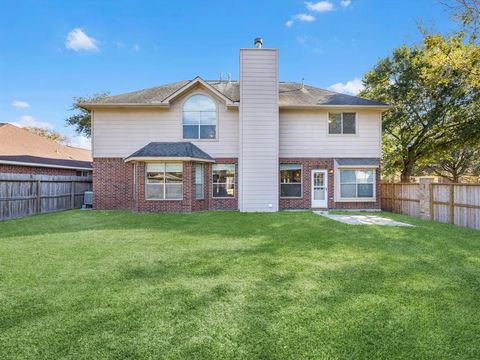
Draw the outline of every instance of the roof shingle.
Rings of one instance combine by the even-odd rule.
[[[171,157],[200,159],[208,161],[214,161],[214,159],[209,155],[190,142],[152,142],[127,157],[127,160],[135,158],[146,157],[171,158]]]
[[[279,106],[317,106],[321,105],[328,106],[387,106],[387,104],[354,96],[339,93],[315,87],[294,82],[279,82]],[[187,80],[176,82],[160,86],[127,93],[114,96],[110,96],[94,102],[96,104],[153,104],[160,103],[172,94],[190,82]],[[240,101],[240,86],[238,81],[207,80],[206,82],[235,103]]]
[[[0,161],[7,161],[42,165],[79,168],[92,168],[92,163],[91,153],[89,150],[72,147],[60,144],[56,142],[35,134],[11,124],[0,124]]]

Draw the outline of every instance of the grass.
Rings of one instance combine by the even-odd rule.
[[[124,212],[69,211],[0,223],[0,359],[211,359],[215,358],[234,359],[479,359],[480,353],[480,232],[386,213],[388,217],[414,224],[415,228],[400,228],[346,225],[306,212],[284,212],[273,214],[245,214],[234,212],[207,212],[191,214],[143,214]]]

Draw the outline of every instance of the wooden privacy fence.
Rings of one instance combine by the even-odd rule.
[[[20,174],[0,174],[0,220],[16,218],[32,215],[82,207],[83,202],[84,192],[92,190],[92,179],[88,177],[63,176],[30,175]]]
[[[437,221],[444,223],[448,223],[480,230],[480,184],[442,184],[425,181],[420,183],[381,183],[381,207],[384,210]]]

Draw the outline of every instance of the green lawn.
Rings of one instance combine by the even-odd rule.
[[[68,211],[0,223],[0,359],[52,359],[159,359],[207,359],[218,358],[241,359],[396,359],[480,359],[480,232],[386,213],[388,217],[415,224],[416,228],[398,228],[344,225],[307,212],[284,212],[273,214],[245,214],[234,212],[207,212],[191,214],[143,214],[124,212]]]

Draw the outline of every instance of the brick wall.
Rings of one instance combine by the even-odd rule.
[[[136,164],[136,178],[135,193],[133,180],[134,168],[133,164],[126,163],[120,158],[95,158],[94,163],[93,188],[94,192],[94,208],[99,209],[130,209],[138,211],[159,212],[187,212],[203,210],[238,210],[238,162],[236,158],[222,158],[216,159],[216,163],[227,163],[236,165],[235,189],[235,198],[212,198],[212,164],[204,164],[204,199],[198,201],[195,195],[195,163],[189,162],[184,162],[183,171],[184,182],[183,187],[183,200],[145,200],[145,163]],[[311,209],[311,171],[315,169],[324,169],[329,170],[334,169],[334,158],[282,158],[279,163],[300,163],[303,167],[303,192],[300,198],[279,198],[280,209]],[[335,181],[333,173],[328,173],[328,209],[380,209],[380,172],[377,168],[376,179],[376,194],[377,198],[375,202],[334,202]]]
[[[195,163],[189,162],[183,162],[183,200],[145,200],[145,163],[136,163],[136,181],[134,186],[134,164],[126,163],[120,158],[94,158],[93,188],[94,194],[94,209],[130,209],[138,211],[155,212],[187,212],[211,209],[216,210],[238,210],[237,193],[238,182],[236,176],[235,181],[235,197],[226,199],[212,198],[212,169],[211,164],[204,164],[204,199],[197,200],[195,192]],[[216,163],[232,163],[237,164],[237,158],[218,158]],[[238,164],[236,167],[238,172]]]
[[[76,176],[76,170],[74,169],[52,168],[46,167],[20,166],[16,165],[12,165],[0,164],[0,173],[9,173],[22,174],[41,175],[64,176]]]
[[[279,203],[280,209],[311,209],[311,172],[316,169],[321,170],[323,169],[330,170],[334,169],[334,158],[281,158],[279,163],[289,163],[302,164],[302,172],[303,190],[301,198],[280,198]],[[376,202],[334,202],[335,187],[335,173],[328,173],[328,209],[380,209],[380,172],[377,168],[376,175]]]
[[[122,158],[95,158],[93,164],[94,169],[93,174],[93,206],[97,209],[133,209],[133,165],[129,163],[125,163]]]

